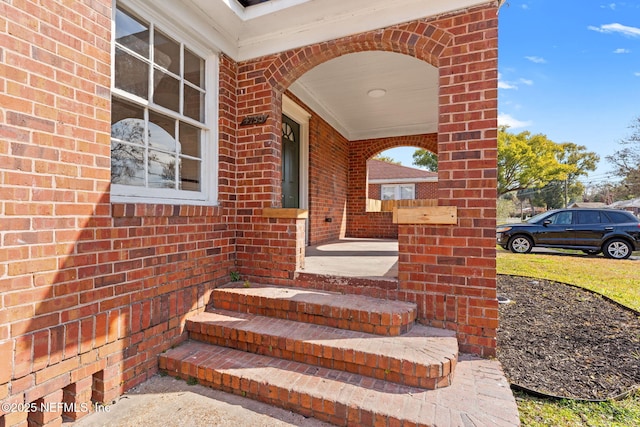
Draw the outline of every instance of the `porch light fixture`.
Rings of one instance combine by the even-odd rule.
[[[384,89],[372,89],[367,92],[367,95],[372,98],[378,98],[382,97],[386,94],[386,90]]]
[[[247,7],[251,6],[268,1],[270,0],[238,0],[241,5],[246,8]]]

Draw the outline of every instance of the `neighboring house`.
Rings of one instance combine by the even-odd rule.
[[[386,0],[267,1],[247,8],[234,0],[96,0],[0,2],[0,226],[0,400],[17,403],[93,400],[107,403],[157,372],[158,355],[186,340],[185,319],[204,310],[212,290],[228,282],[232,272],[254,283],[296,286],[306,245],[349,237],[372,237],[377,214],[367,212],[367,160],[390,147],[415,146],[439,154],[438,205],[456,209],[455,223],[398,224],[399,256],[397,283],[382,290],[333,281],[322,285],[346,293],[364,293],[417,303],[419,323],[455,330],[461,351],[495,357],[498,320],[495,261],[498,1],[470,0],[426,2],[422,0],[403,1],[401,6]],[[26,410],[9,414],[2,406],[0,426],[41,422]]]
[[[368,195],[370,199],[387,200],[428,199],[437,199],[437,172],[433,172],[422,169],[408,167],[374,159],[367,161],[368,171]]]
[[[606,204],[601,202],[574,202],[567,207],[572,208],[601,208],[606,206]]]
[[[623,209],[631,212],[635,215],[640,217],[640,198],[633,199],[614,202],[607,207],[618,209]]]

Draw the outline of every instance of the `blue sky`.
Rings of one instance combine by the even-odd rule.
[[[572,142],[586,147],[601,156],[598,169],[582,181],[595,184],[612,179],[609,175],[611,167],[604,157],[620,148],[619,141],[630,134],[629,126],[634,118],[640,116],[640,1],[608,2],[593,0],[552,1],[548,0],[507,0],[500,10],[499,19],[499,124],[510,125],[510,131],[516,133],[527,130],[534,134],[540,133],[557,143]],[[411,165],[412,148],[386,153],[407,165]]]

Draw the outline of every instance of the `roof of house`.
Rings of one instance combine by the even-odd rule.
[[[573,208],[601,208],[606,206],[606,204],[601,202],[574,202],[568,207]]]
[[[633,207],[640,207],[640,198],[634,198],[636,199],[625,200],[617,201],[608,206],[610,207],[620,208]]]
[[[383,161],[372,159],[367,162],[369,181],[375,183],[375,181],[386,182],[422,182],[429,181],[433,182],[437,181],[438,172],[433,172],[422,169],[414,168],[390,163]]]

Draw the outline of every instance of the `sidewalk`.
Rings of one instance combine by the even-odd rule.
[[[75,423],[64,423],[63,426],[84,427],[108,426],[113,427],[163,426],[170,427],[186,426],[193,427],[228,426],[237,427],[252,426],[261,427],[291,426],[312,427],[325,427],[330,425],[291,412],[239,396],[218,391],[199,385],[189,385],[184,381],[167,376],[156,375],[124,395],[114,404],[106,407],[104,412],[96,412],[86,416]]]

